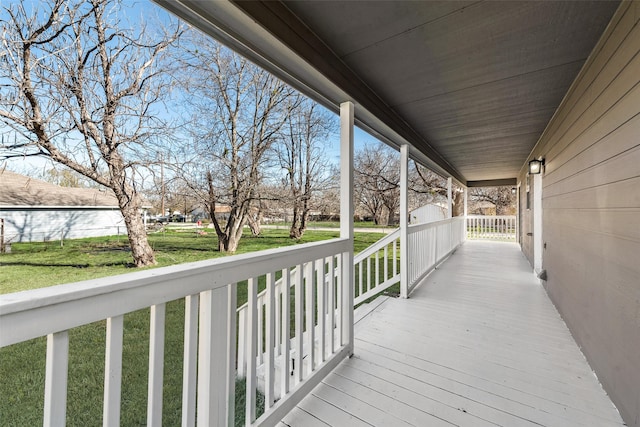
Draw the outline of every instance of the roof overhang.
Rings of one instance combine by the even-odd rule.
[[[342,102],[350,101],[355,103],[355,124],[380,140],[397,149],[404,144],[410,144],[410,157],[439,174],[453,177],[458,183],[464,185],[466,179],[424,142],[425,147],[424,151],[419,150],[409,141],[421,139],[402,119],[388,110],[381,100],[369,94],[356,98],[352,93],[359,92],[365,94],[369,91],[361,81],[341,64],[330,60],[333,55],[322,56],[323,52],[318,52],[317,60],[311,62],[299,55],[285,43],[262,26],[256,25],[256,21],[233,3],[226,1],[172,0],[153,0],[163,7],[272,73],[325,107],[337,113]],[[256,2],[254,6],[260,9],[264,20],[279,13],[286,15],[279,22],[287,19],[296,20],[280,2]],[[303,34],[291,33],[288,44],[308,43],[315,38],[312,34],[303,32]],[[332,80],[336,75],[327,75],[320,70],[330,71],[332,66],[340,67],[344,75],[339,80],[348,87],[342,87]],[[250,1],[243,5],[250,8]],[[297,28],[303,30],[304,26]]]
[[[326,107],[336,112],[343,101],[353,101],[358,126],[391,146],[409,144],[411,157],[443,176],[450,176],[463,185],[470,183],[512,182],[618,6],[618,1],[567,2],[563,1],[481,2],[384,2],[362,1],[358,2],[286,1],[237,1],[155,0],[159,4],[279,77]]]

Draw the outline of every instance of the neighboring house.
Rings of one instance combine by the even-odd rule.
[[[228,220],[231,211],[231,207],[227,205],[216,204],[215,211],[216,218],[220,221],[224,221]],[[201,207],[199,207],[192,210],[189,214],[194,222],[199,220],[208,219],[210,216],[208,211]]]
[[[4,219],[4,239],[6,243],[29,241],[40,241],[113,235],[126,232],[126,227],[115,196],[108,190],[63,187],[5,170],[0,172],[0,218]]]

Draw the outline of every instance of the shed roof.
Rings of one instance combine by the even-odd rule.
[[[109,189],[70,188],[56,185],[6,170],[0,170],[0,207],[5,206],[48,206],[71,207],[118,207],[117,199]]]

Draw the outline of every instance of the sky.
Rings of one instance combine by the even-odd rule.
[[[126,7],[122,9],[126,15],[125,19],[133,23],[139,22],[141,18],[145,20],[153,20],[158,19],[162,21],[170,19],[170,14],[162,8],[151,1],[145,0],[125,0],[125,4],[131,5],[131,7]],[[52,161],[44,157],[15,157],[4,161],[0,160],[0,168],[6,167],[16,172],[34,176],[43,175],[45,171],[54,167]],[[356,127],[354,134],[354,142],[355,150],[357,151],[367,144],[377,143],[377,139]],[[339,163],[339,134],[337,134],[328,142],[326,152],[329,160],[337,164]],[[27,8],[37,3],[37,0],[9,0],[6,4],[3,0],[3,6],[20,1]],[[5,128],[0,128],[0,131],[3,135],[5,139],[12,140],[14,136],[13,133]]]

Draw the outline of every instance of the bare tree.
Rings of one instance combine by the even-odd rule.
[[[336,122],[328,111],[324,110],[317,104],[309,100],[304,100],[295,108],[291,112],[288,119],[284,138],[278,149],[278,155],[280,163],[286,174],[285,180],[291,194],[286,198],[290,203],[293,217],[290,229],[290,238],[295,239],[301,238],[306,230],[309,214],[312,208],[312,197],[328,179],[327,173],[329,165],[327,157],[323,155],[322,150],[329,136],[336,131]]]
[[[136,31],[126,28],[119,17],[120,2],[113,0],[51,0],[37,3],[14,2],[4,9],[5,20],[1,23],[2,53],[0,59],[0,121],[20,134],[23,142],[10,147],[9,154],[21,150],[21,155],[38,155],[45,156],[112,190],[116,197],[126,225],[135,266],[155,265],[154,253],[148,243],[140,213],[141,201],[136,184],[136,167],[140,166],[138,150],[156,136],[156,130],[163,127],[153,109],[166,91],[168,82],[158,64],[166,50],[179,36],[178,29],[171,34],[154,34],[156,40],[148,40],[151,32],[142,27]]]
[[[354,180],[355,192],[361,205],[373,218],[375,224],[387,225],[391,222],[399,206],[399,183],[400,179],[399,166],[399,156],[396,151],[379,142],[373,145],[367,146],[357,152],[354,158],[354,169],[355,173]]]
[[[478,202],[489,202],[495,206],[496,211],[496,215],[510,215],[515,214],[515,195],[511,186],[501,186],[499,187],[480,187],[471,189],[469,195],[471,210],[480,213],[481,209],[477,206]]]
[[[447,184],[447,180],[415,162],[414,162],[412,170],[410,174],[410,181],[409,186],[412,192],[422,197],[419,198],[425,203],[439,202],[446,201],[448,191]],[[464,213],[464,193],[454,185],[452,192],[452,216],[462,216]]]
[[[209,209],[218,239],[218,250],[232,252],[236,250],[252,208],[260,197],[259,186],[268,167],[269,154],[282,129],[292,105],[288,101],[294,90],[267,72],[257,67],[238,55],[208,39],[204,40],[194,36],[184,57],[184,66],[182,78],[192,119],[188,126],[193,140],[187,155],[189,159],[179,173]],[[224,223],[217,220],[214,213],[218,203],[230,206],[229,219]]]

